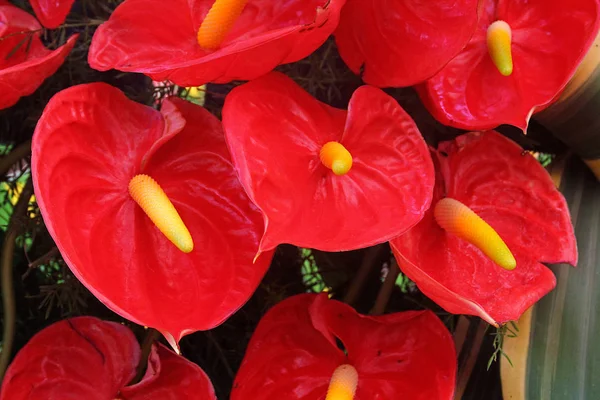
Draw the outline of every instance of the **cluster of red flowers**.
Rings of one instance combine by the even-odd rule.
[[[118,89],[102,83],[79,85],[60,92],[47,104],[33,137],[32,171],[36,197],[47,227],[69,268],[98,299],[126,319],[158,329],[176,351],[183,335],[216,327],[248,301],[269,266],[274,248],[281,242],[328,251],[354,250],[389,241],[401,268],[428,297],[450,312],[478,315],[494,325],[514,320],[555,286],[555,277],[541,262],[577,262],[577,250],[566,202],[538,162],[510,140],[489,129],[508,123],[526,130],[530,115],[550,104],[568,82],[599,30],[600,0],[439,0],[430,2],[338,0],[125,0],[95,33],[87,59],[93,69],[143,73],[157,81],[168,80],[182,86],[250,80],[227,94],[221,122],[202,107],[172,97],[163,102],[160,111],[131,101]],[[323,295],[301,295],[278,304],[260,321],[232,390],[232,399],[324,399],[379,399],[400,395],[414,399],[452,399],[456,367],[453,343],[446,327],[430,312],[408,312],[368,318]],[[215,398],[210,382],[200,369],[160,345],[151,351],[147,373],[139,383],[128,387],[141,356],[132,334],[124,327],[88,317],[56,323],[33,338],[12,364],[2,388],[0,399],[85,397],[112,399]],[[57,70],[73,46],[76,35],[55,51],[46,50],[39,37],[42,28],[31,15],[0,0],[0,108],[10,107]],[[355,91],[345,111],[317,101],[286,76],[272,71],[277,65],[298,61],[316,50],[333,33],[342,58],[367,83]],[[411,117],[379,87],[415,86],[432,115],[447,125],[475,131],[429,149]],[[74,1],[31,1],[42,25],[53,29],[63,22]],[[11,51],[28,34],[32,44]]]

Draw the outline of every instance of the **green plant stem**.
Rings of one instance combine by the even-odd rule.
[[[16,309],[13,282],[13,258],[16,240],[21,230],[22,224],[22,220],[26,217],[29,203],[33,190],[31,179],[29,178],[16,204],[7,229],[5,238],[2,249],[2,254],[0,258],[1,281],[4,319],[2,350],[0,354],[0,382],[3,379],[11,357],[14,338],[16,317]]]
[[[370,313],[372,315],[380,315],[384,313],[392,293],[395,286],[395,283],[399,274],[399,268],[397,263],[394,259],[391,263],[387,274],[379,292],[377,296],[375,304]]]
[[[14,149],[9,153],[0,159],[0,176],[4,176],[8,172],[12,166],[22,159],[29,155],[31,151],[31,140],[22,143]]]
[[[462,399],[463,395],[466,390],[468,383],[470,379],[482,346],[486,331],[488,327],[488,323],[480,319],[477,323],[477,330],[475,336],[468,349],[468,354],[465,361],[459,366],[459,370],[455,392],[455,399]]]

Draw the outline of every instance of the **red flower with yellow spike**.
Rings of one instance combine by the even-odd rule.
[[[123,71],[144,73],[156,81],[169,80],[183,86],[192,86],[210,82],[225,83],[234,80],[249,80],[265,74],[281,64],[297,61],[309,55],[322,44],[337,26],[340,10],[346,0],[179,0],[126,0],[114,12],[108,21],[99,27],[95,34],[90,48],[89,63],[93,68],[103,71],[114,68]]]
[[[41,27],[34,17],[22,10],[5,2],[0,2],[0,109],[12,106],[22,97],[32,94],[42,83],[45,79],[54,74],[61,65],[75,44],[77,34],[70,37],[66,44],[53,51],[47,49],[43,44],[40,38],[41,32]]]
[[[334,36],[342,58],[354,73],[360,73],[366,83],[382,87],[396,87],[411,86],[424,81],[436,73],[466,46],[477,25],[477,0],[438,0],[426,2],[410,0],[379,1],[347,0],[340,17],[340,22]]]
[[[37,126],[32,145],[32,171],[36,197],[47,227],[69,267],[91,292],[115,312],[137,323],[159,329],[174,347],[183,335],[217,326],[244,304],[251,295],[269,266],[270,254],[265,255],[252,264],[263,228],[260,214],[250,202],[240,185],[228,154],[220,122],[203,108],[176,98],[164,101],[161,112],[128,100],[118,89],[105,84],[96,83],[73,87],[58,93],[48,104]]]
[[[452,313],[477,315],[492,324],[496,324],[518,319],[521,314],[555,286],[556,281],[552,272],[541,263],[567,262],[574,265],[577,261],[577,248],[566,202],[542,166],[515,143],[495,132],[470,133],[440,144],[433,157],[438,169],[432,206],[421,222],[406,233],[390,242],[401,269],[414,281],[424,294]]]
[[[160,344],[152,346],[145,375],[139,383],[127,386],[136,375],[136,370],[141,358],[140,348],[132,332],[123,325],[90,317],[79,317],[54,323],[37,334],[21,349],[8,369],[1,386],[0,400],[62,399],[143,400],[163,400],[167,398],[209,400],[216,400],[213,387],[208,377],[198,366],[175,354]]]
[[[469,44],[437,74],[419,87],[419,94],[430,112],[442,123],[459,128],[471,130],[491,129],[502,124],[510,124],[525,130],[532,114],[548,106],[567,84],[597,35],[600,24],[600,0],[482,0],[480,4],[478,27]]]
[[[334,300],[328,300],[327,295],[304,294],[288,298],[271,309],[261,320],[250,342],[231,393],[231,400],[259,399],[264,400],[354,400],[403,398],[417,400],[449,400],[453,398],[456,372],[456,357],[452,337],[441,321],[430,311],[412,311],[373,317],[360,315],[349,306]]]
[[[64,22],[72,7],[75,0],[30,0],[30,3],[38,19],[46,28],[53,29],[59,27]]]
[[[264,214],[265,230],[258,252],[272,249],[282,242],[329,251],[351,250],[386,241],[403,233],[418,222],[430,205],[434,181],[434,170],[428,149],[414,122],[395,100],[376,87],[364,86],[356,90],[351,99],[347,111],[334,108],[316,100],[285,75],[274,72],[231,90],[225,101],[223,122],[228,145],[242,184],[249,196]]]

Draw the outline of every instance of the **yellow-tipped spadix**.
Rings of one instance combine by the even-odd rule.
[[[352,365],[344,364],[337,367],[332,376],[326,397],[326,400],[353,400],[355,395],[358,382],[358,374],[355,368]]]
[[[133,177],[130,182],[128,188],[131,196],[156,226],[169,240],[183,252],[188,253],[192,251],[194,246],[191,235],[174,206],[165,193],[156,181],[147,175],[140,174]]]
[[[444,230],[465,240],[474,245],[493,261],[504,269],[513,270],[516,266],[516,261],[510,250],[495,230],[466,205],[454,199],[448,198],[444,198],[437,202],[434,211],[434,216],[437,222]]]
[[[350,152],[339,142],[332,141],[325,144],[320,151],[320,159],[323,164],[337,175],[344,175],[351,169],[353,161]]]
[[[197,40],[200,46],[205,49],[212,50],[219,48],[221,44],[232,27],[241,14],[248,0],[216,0],[201,24],[197,34]]]
[[[490,56],[494,64],[502,75],[509,76],[513,73],[513,64],[511,44],[512,40],[512,34],[510,26],[504,21],[498,20],[493,23],[488,27],[487,34],[487,45]]]

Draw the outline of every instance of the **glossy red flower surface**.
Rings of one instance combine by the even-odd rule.
[[[243,186],[250,197],[263,213],[266,229],[260,245],[260,251],[271,250],[280,243],[287,243],[329,251],[351,250],[386,241],[401,234],[418,222],[430,205],[434,181],[433,165],[426,145],[413,121],[395,100],[379,89],[367,86],[360,87],[352,96],[347,111],[334,108],[316,100],[285,75],[275,72],[233,89],[227,97],[223,110],[223,123],[229,148]],[[352,154],[352,169],[345,175],[336,175],[320,161],[320,150],[329,141],[338,141]]]
[[[409,0],[382,1],[376,0],[348,0],[342,11],[339,25],[334,36],[341,56],[353,72],[360,73],[364,81],[369,84],[382,87],[393,87],[412,86],[429,78],[437,72],[466,46],[477,25],[477,0],[439,0],[428,2]]]
[[[197,31],[215,0],[127,0],[114,11],[108,21],[99,27],[94,36],[89,53],[89,64],[94,68],[102,71],[114,68],[123,71],[144,73],[156,81],[169,80],[183,86],[192,86],[210,82],[225,83],[234,80],[249,80],[265,74],[281,64],[297,61],[307,56],[319,47],[333,31],[338,23],[340,10],[346,0],[249,0],[242,13],[218,50],[205,50],[197,43]]]
[[[436,223],[432,209],[428,211],[421,222],[405,234],[390,242],[402,271],[408,275],[427,296],[452,313],[477,315],[494,324],[518,319],[521,314],[554,287],[556,282],[554,274],[541,263],[567,262],[573,265],[577,262],[576,242],[566,202],[543,167],[531,156],[515,143],[495,132],[464,134],[453,141],[441,143],[434,155],[438,169],[433,204],[443,197],[454,198],[469,207],[495,229],[508,246],[517,261],[516,269],[509,271],[501,268],[492,261],[473,245],[445,231]]]
[[[600,0],[576,0],[572,2],[561,0],[482,0],[480,7],[479,26],[467,47],[434,76],[418,89],[423,101],[435,118],[447,125],[465,129],[479,130],[490,129],[503,124],[510,124],[525,130],[532,113],[547,106],[565,86],[573,74],[597,35],[600,21]],[[502,20],[508,23],[512,31],[512,54],[514,69],[510,76],[503,76],[493,63],[488,51],[486,38],[488,27],[496,20]]]
[[[326,294],[316,295],[306,294],[292,297],[281,302],[268,312],[260,322],[250,342],[240,369],[236,377],[231,395],[232,400],[258,399],[265,400],[285,399],[324,400],[334,369],[343,364],[351,364],[358,371],[358,384],[354,400],[381,400],[401,397],[419,400],[441,400],[453,398],[456,372],[456,357],[452,337],[441,321],[431,311],[398,313],[374,317],[360,315],[346,304],[328,299]],[[339,348],[336,339],[342,343],[345,351]]]
[[[121,400],[151,400],[184,399],[215,400],[214,390],[210,381],[202,369],[159,344],[153,346],[150,352],[146,374],[138,384],[125,387],[135,376],[141,355],[140,348],[133,333],[123,325],[90,317],[78,317],[53,324],[35,335],[17,355],[8,369],[3,381],[0,396],[0,400],[58,399]]]
[[[253,292],[269,266],[271,254],[267,254],[252,263],[263,229],[260,213],[250,202],[239,183],[228,153],[219,121],[203,108],[176,98],[165,100],[161,112],[129,100],[117,89],[102,83],[74,86],[57,94],[48,104],[37,126],[32,145],[32,171],[36,197],[46,225],[69,267],[91,292],[114,311],[135,322],[161,330],[174,347],[183,335],[217,326],[244,304]],[[128,185],[133,176],[144,173],[156,180],[177,210],[192,236],[195,247],[190,253],[182,252],[162,234],[129,194]]]
[[[51,29],[56,28],[64,22],[72,7],[74,0],[30,0],[30,3],[37,17],[43,26]]]
[[[40,39],[41,27],[34,17],[22,10],[7,3],[0,2],[0,109],[7,108],[15,104],[20,98],[31,94],[41,85],[44,80],[56,72],[74,46],[77,35],[70,37],[66,44],[53,51],[46,48]]]

